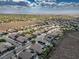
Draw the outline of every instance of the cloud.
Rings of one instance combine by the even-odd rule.
[[[58,8],[79,8],[79,3],[71,2],[67,3],[69,2],[58,2],[60,3],[54,2],[52,2],[48,1],[50,2],[42,1],[41,2],[37,3],[39,2],[35,2],[31,3],[31,7],[37,7],[37,6],[41,7],[45,7]]]
[[[57,4],[58,7],[67,8],[79,8],[79,3],[71,2],[69,3],[65,2],[61,2]]]
[[[49,1],[45,0],[35,0],[35,2],[31,2],[28,0],[12,0],[16,2],[23,1],[25,2],[29,5],[27,6],[34,7],[44,7],[57,8],[79,8],[79,3],[73,2],[68,2],[70,3],[66,2],[61,2],[57,3],[56,0],[47,0]],[[5,0],[0,0],[1,1],[7,1]]]
[[[26,1],[24,0],[12,0],[16,2],[22,1]]]

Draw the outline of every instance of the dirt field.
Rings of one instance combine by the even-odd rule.
[[[33,25],[37,23],[38,22],[32,21],[11,21],[13,22],[5,23],[1,23],[0,26],[0,32],[5,31],[9,29],[20,29],[22,27]]]
[[[59,15],[61,16],[57,15],[59,16],[55,15],[20,15],[14,14],[16,15],[12,14],[14,15],[10,14],[12,15],[8,14],[0,14],[0,32],[3,31],[5,31],[12,28],[14,28],[18,29],[16,28],[20,29],[19,28],[27,26],[36,24],[39,20],[40,21],[42,22],[47,20],[47,21],[51,19],[54,20],[63,18],[62,19],[68,20],[69,19],[70,20],[76,18],[72,16],[63,16]]]
[[[64,38],[64,39],[57,48],[55,52],[53,53],[51,58],[49,59],[79,59],[79,32],[73,32],[69,33],[66,33],[65,37]]]

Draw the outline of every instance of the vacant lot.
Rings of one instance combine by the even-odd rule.
[[[76,17],[70,16],[63,16],[59,15],[61,16],[57,15],[59,16],[55,15],[20,15],[14,14],[16,15],[12,14],[14,15],[10,14],[12,15],[8,14],[3,15],[5,14],[0,14],[0,31],[5,31],[9,29],[18,29],[22,27],[28,26],[36,24],[40,24],[46,21],[53,20],[62,20],[60,19],[67,20],[71,20],[75,18]]]
[[[79,32],[68,32],[70,33],[66,33],[64,39],[57,48],[55,52],[53,53],[51,58],[49,59],[79,59]]]
[[[22,27],[33,25],[37,23],[38,22],[32,21],[11,21],[13,22],[5,23],[1,23],[0,26],[0,31],[5,31],[9,29],[20,29]]]

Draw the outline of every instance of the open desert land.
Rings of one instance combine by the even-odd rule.
[[[0,17],[0,31],[3,31],[1,32],[6,31],[9,29],[18,29],[18,30],[25,27],[38,24],[38,25],[42,25],[44,22],[52,20],[59,20],[57,19],[61,20],[64,19],[62,20],[66,20],[70,19],[70,20],[77,17],[72,16],[63,16],[57,15],[59,16],[51,15],[19,15],[15,14],[17,15],[14,15],[10,14],[12,15],[8,14],[3,15],[5,14],[1,14]]]
[[[32,22],[34,21],[11,21],[13,22],[5,23],[1,23],[0,26],[0,31],[2,31],[2,32],[7,30],[10,29],[19,29],[17,30],[22,29],[20,28],[27,26],[25,27],[38,23],[36,21]]]
[[[50,59],[79,59],[79,51],[78,51],[79,49],[78,45],[79,47],[79,32],[77,31],[72,32],[74,31],[72,31],[70,32],[65,33],[64,39],[63,39],[56,49],[56,52],[55,50],[53,54],[52,54]]]
[[[33,15],[0,15],[0,31],[5,31],[9,29],[21,29],[21,27],[26,27],[31,25],[35,25],[38,24],[43,21],[43,19],[45,19],[45,17],[42,17],[42,16],[33,16]],[[42,21],[39,20],[42,19]],[[42,19],[43,18],[43,19]]]

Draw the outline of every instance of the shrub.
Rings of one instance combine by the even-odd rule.
[[[33,45],[34,44],[37,42],[34,40],[31,41]]]
[[[6,40],[4,39],[0,39],[0,42],[6,42]]]

